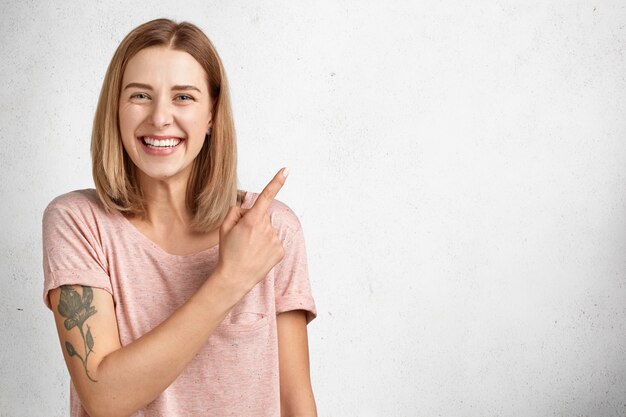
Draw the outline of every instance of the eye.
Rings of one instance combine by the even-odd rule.
[[[195,99],[191,96],[186,94],[183,94],[176,96],[176,99],[180,101],[192,101]]]
[[[148,97],[148,95],[144,93],[136,93],[130,96],[131,99],[141,99],[139,100],[147,99]]]

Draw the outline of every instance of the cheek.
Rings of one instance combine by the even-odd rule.
[[[180,124],[185,126],[189,131],[194,133],[206,131],[206,127],[208,123],[208,118],[205,113],[198,111],[192,112],[184,112],[180,114],[178,120]]]
[[[135,133],[143,118],[143,116],[136,111],[134,111],[131,109],[123,109],[118,112],[118,116],[121,136],[122,136],[122,140],[125,144],[134,142],[135,137]]]
[[[125,150],[131,155],[135,144],[134,130],[134,125],[132,116],[129,112],[125,111],[120,111],[118,114],[119,125],[122,144]]]
[[[128,130],[130,125],[130,116],[128,111],[126,111],[120,110],[118,113],[118,117],[120,129],[123,137]]]
[[[182,125],[191,132],[200,132],[204,135],[208,126],[210,118],[210,108],[206,103],[202,103],[201,105],[185,108],[180,111],[177,118]]]

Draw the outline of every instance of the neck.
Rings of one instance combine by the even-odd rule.
[[[145,202],[146,214],[143,220],[156,229],[166,230],[183,227],[188,228],[193,217],[193,213],[189,209],[186,204],[186,200],[187,178],[170,178],[166,180],[158,180],[140,174],[139,180]]]

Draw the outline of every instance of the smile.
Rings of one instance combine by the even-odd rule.
[[[142,142],[147,146],[153,148],[171,148],[175,147],[181,143],[183,139],[177,138],[157,138],[145,136],[141,138]]]

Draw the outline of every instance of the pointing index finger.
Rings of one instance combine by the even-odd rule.
[[[288,167],[280,170],[266,186],[257,198],[254,204],[250,209],[247,214],[250,214],[256,217],[260,217],[265,214],[269,206],[276,196],[284,184],[289,171]]]

